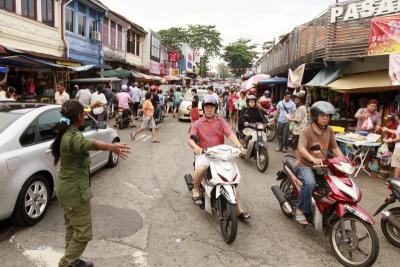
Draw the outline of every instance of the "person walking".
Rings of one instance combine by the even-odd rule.
[[[179,86],[174,93],[174,105],[173,118],[175,118],[175,114],[177,113],[182,99],[182,94],[181,89]]]
[[[237,110],[234,104],[238,99],[239,98],[237,95],[237,89],[233,89],[230,96],[229,95],[228,101],[230,120],[229,120],[231,128],[234,129],[235,129],[238,121],[238,117]]]
[[[54,158],[54,166],[60,161],[60,167],[56,185],[56,192],[57,198],[64,211],[65,227],[65,251],[64,255],[60,260],[58,266],[63,267],[77,266],[82,267],[92,267],[93,263],[84,261],[80,259],[88,243],[92,238],[92,222],[90,200],[93,195],[90,189],[89,183],[90,167],[90,156],[89,151],[96,150],[109,151],[126,160],[130,149],[126,144],[117,143],[109,144],[99,141],[86,139],[79,130],[80,125],[85,121],[84,107],[78,100],[68,100],[61,105],[61,113],[63,116],[58,126],[57,136],[51,146],[51,152]]]
[[[243,90],[241,93],[240,91],[240,96],[238,100],[234,103],[236,110],[237,108],[238,114],[238,118],[240,118],[244,109],[246,108],[247,104],[246,98],[246,94]]]
[[[394,143],[395,147],[393,153],[391,157],[391,167],[395,168],[394,175],[394,177],[400,177],[400,111],[396,111],[394,115],[396,119],[397,126],[397,130],[388,129],[387,127],[383,127],[382,130],[383,133],[389,133],[396,136],[393,138],[385,138],[383,141],[388,144]]]
[[[288,149],[289,125],[289,120],[288,120],[296,109],[296,105],[295,104],[291,99],[291,92],[287,90],[284,95],[284,99],[280,101],[277,105],[277,135],[279,143],[279,147],[275,150],[278,152],[281,151],[284,153],[286,153]]]
[[[158,139],[157,141],[156,124],[154,118],[154,107],[151,101],[153,96],[152,92],[147,92],[145,97],[146,99],[143,104],[143,120],[141,126],[142,127],[133,133],[131,133],[131,140],[134,141],[137,135],[144,131],[148,129],[152,129],[152,142],[155,143],[159,143]]]
[[[106,97],[105,96],[102,91],[103,89],[101,85],[100,84],[97,88],[97,91],[95,92],[91,95],[90,106],[92,110],[92,113],[97,121],[102,122],[104,119],[105,107],[107,103]]]
[[[55,94],[55,98],[56,104],[62,105],[65,102],[70,99],[70,98],[69,94],[65,91],[65,88],[63,84],[59,83],[58,85],[57,83],[57,92]]]
[[[299,92],[293,94],[296,107],[296,111],[294,112],[292,117],[288,119],[290,121],[289,122],[293,123],[293,128],[292,133],[293,135],[292,140],[293,150],[297,150],[299,138],[301,131],[307,126],[308,118],[308,114],[306,106],[304,104],[306,97],[306,95],[304,91],[299,91]]]
[[[90,104],[91,97],[91,93],[89,89],[87,88],[83,89],[80,89],[78,85],[76,85],[74,86],[77,91],[75,98],[76,99],[85,107],[89,106]]]
[[[135,83],[133,88],[132,84],[129,88],[129,93],[133,101],[132,107],[133,113],[134,116],[138,117],[138,113],[140,102],[141,96],[141,92],[139,88],[138,87],[138,83]]]
[[[174,105],[174,93],[173,88],[171,88],[168,93],[167,98],[167,106],[166,113],[167,115],[170,111],[171,112],[173,113]]]
[[[157,90],[157,94],[159,99],[158,110],[159,114],[157,118],[158,121],[160,121],[162,120],[164,116],[165,104],[165,97],[161,88],[158,88]]]

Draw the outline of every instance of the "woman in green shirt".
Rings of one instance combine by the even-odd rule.
[[[51,147],[55,166],[60,160],[60,168],[56,188],[56,194],[59,201],[64,210],[64,214],[66,231],[65,239],[66,243],[66,248],[64,256],[59,260],[59,267],[79,266],[86,267],[93,266],[93,263],[83,261],[79,259],[92,237],[92,224],[90,204],[90,200],[93,196],[89,186],[89,181],[90,159],[89,151],[96,150],[111,151],[123,159],[127,158],[129,151],[129,147],[125,144],[118,143],[108,144],[95,140],[86,139],[79,130],[79,126],[83,123],[85,116],[83,104],[76,100],[68,100],[61,106],[61,112],[63,116],[60,122],[57,136]]]

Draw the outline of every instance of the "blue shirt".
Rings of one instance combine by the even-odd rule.
[[[291,114],[296,110],[296,106],[294,102],[290,100],[287,102],[283,100],[282,100],[277,104],[278,116],[278,123],[286,123],[288,122],[287,115]]]
[[[163,105],[165,104],[165,96],[161,93],[159,94],[158,95],[160,104]]]
[[[140,102],[141,96],[141,92],[139,88],[135,87],[130,86],[132,87],[128,88],[130,89],[130,95],[133,101],[133,102],[137,103],[135,102]]]

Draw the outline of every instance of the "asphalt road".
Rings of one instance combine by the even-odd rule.
[[[121,137],[132,145],[132,152],[129,159],[122,161],[113,169],[103,169],[92,176],[92,188],[95,196],[92,201],[94,236],[83,257],[94,261],[96,266],[289,266],[340,266],[330,251],[328,239],[311,228],[304,229],[283,215],[270,189],[275,182],[275,175],[281,166],[282,154],[274,152],[276,144],[270,144],[270,168],[263,174],[258,172],[253,162],[238,161],[242,177],[241,189],[244,208],[254,217],[248,224],[240,223],[236,241],[231,245],[225,244],[220,233],[218,220],[193,205],[183,178],[184,174],[192,170],[193,155],[187,144],[187,134],[190,124],[167,118],[159,130],[160,144],[151,144],[150,131],[131,144],[128,128],[119,132]],[[53,200],[45,218],[37,225],[27,228],[15,228],[7,222],[0,223],[0,266],[56,266],[63,253],[64,238],[63,213],[56,200]],[[355,180],[363,191],[363,200],[361,204],[368,212],[373,213],[386,196],[386,188],[382,180],[361,176]],[[392,246],[383,236],[378,222],[376,226],[380,242],[380,254],[375,266],[398,266],[400,258],[399,249]]]

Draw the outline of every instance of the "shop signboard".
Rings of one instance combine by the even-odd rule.
[[[305,69],[305,64],[302,64],[293,71],[294,70],[289,69],[287,87],[292,88],[297,88],[301,86]]]
[[[371,26],[369,40],[369,44],[368,55],[400,54],[400,16],[389,16],[387,17],[375,18],[371,20]]]
[[[400,0],[365,0],[361,1],[358,1],[345,4],[338,4],[331,7],[331,23],[341,22],[366,18],[378,16],[395,13],[400,11]]]
[[[400,55],[398,54],[393,54],[389,56],[389,73],[390,81],[392,86],[396,86],[400,85]]]
[[[179,61],[179,53],[176,51],[172,51],[168,52],[168,61],[171,62],[175,63]]]
[[[175,76],[179,76],[179,69],[177,68],[172,68],[172,70],[171,75]]]
[[[150,73],[154,74],[159,75],[161,74],[160,65],[160,63],[150,60]]]

